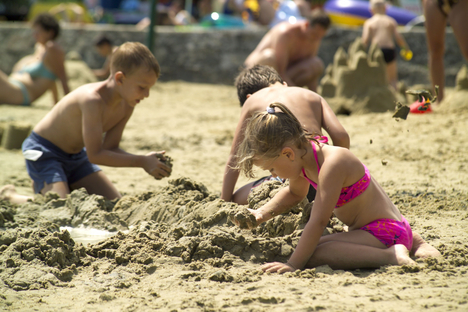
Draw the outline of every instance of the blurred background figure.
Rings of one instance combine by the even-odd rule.
[[[49,9],[49,13],[60,21],[68,23],[84,23],[85,9],[81,6],[75,3],[71,2],[69,3],[60,3],[56,5]]]
[[[321,76],[324,70],[324,66],[323,62],[317,55],[322,39],[325,35],[330,25],[330,20],[323,10],[317,9],[311,15],[310,19],[298,21],[294,23],[287,22],[283,22],[273,27],[262,39],[255,49],[247,58],[244,63],[245,68],[251,68],[255,65],[267,65],[273,67],[279,74],[284,81],[290,86],[307,86],[311,91],[316,91],[318,80]]]
[[[34,38],[36,42],[34,54],[23,58],[15,65],[11,74],[9,77],[0,70],[0,104],[8,104],[28,106],[48,90],[52,91],[54,104],[58,102],[58,94],[56,84],[57,78],[61,82],[64,94],[69,93],[68,81],[64,65],[65,59],[65,53],[56,41],[60,31],[60,27],[57,20],[53,16],[48,13],[42,13],[35,18],[32,24]]]
[[[423,0],[423,8],[425,19],[425,23],[429,60],[429,66],[430,74],[433,86],[438,85],[439,89],[437,101],[439,103],[443,100],[444,96],[445,76],[444,64],[445,42],[445,37],[447,22],[452,28],[454,34],[465,60],[468,60],[468,0]]]
[[[115,47],[110,39],[106,35],[102,35],[95,39],[95,47],[99,55],[105,58],[105,61],[102,68],[93,70],[94,75],[100,80],[107,79],[110,73],[110,65],[112,53],[114,52],[117,47]]]

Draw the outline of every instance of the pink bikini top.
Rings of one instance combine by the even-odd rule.
[[[357,197],[361,194],[366,190],[370,183],[371,177],[368,168],[363,164],[364,170],[365,168],[365,173],[363,177],[355,183],[350,186],[344,187],[342,189],[337,203],[335,209],[340,207],[349,202],[353,199]],[[316,149],[314,142],[311,142],[317,166],[318,174],[320,171],[320,167],[318,161]],[[307,181],[317,190],[317,184],[313,181],[309,179],[306,175],[304,168],[302,168],[302,172]]]

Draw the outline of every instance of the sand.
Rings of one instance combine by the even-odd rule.
[[[170,178],[159,181],[146,174],[143,169],[101,167],[124,195],[120,201],[110,201],[77,189],[65,200],[52,195],[39,196],[32,202],[19,206],[0,201],[0,276],[0,310],[11,311],[316,311],[431,311],[468,310],[468,165],[468,110],[440,109],[430,114],[408,115],[406,120],[392,118],[393,111],[338,117],[351,136],[351,150],[364,162],[417,232],[442,253],[443,258],[418,260],[416,266],[386,266],[376,270],[335,271],[326,266],[283,274],[263,274],[259,268],[265,261],[285,261],[294,249],[308,216],[310,204],[303,202],[288,213],[278,216],[254,230],[240,229],[230,221],[230,216],[245,214],[246,207],[219,200],[223,172],[240,111],[234,87],[177,82],[159,83],[152,89],[150,97],[138,105],[124,133],[121,146],[129,152],[141,154],[164,150],[172,159],[173,171]],[[32,195],[31,186],[20,151],[0,148],[0,185],[13,184],[21,193]],[[50,98],[47,94],[31,107],[0,106],[0,123],[37,123],[50,109]],[[76,243],[67,231],[60,231],[59,226],[90,227],[119,233],[98,243],[86,244]],[[257,207],[274,195],[278,186],[273,183],[257,190],[250,204],[251,209]],[[336,218],[331,220],[324,234],[345,231],[345,227]],[[237,187],[249,181],[242,176]]]

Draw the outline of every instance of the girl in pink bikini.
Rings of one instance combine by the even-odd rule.
[[[387,264],[401,265],[415,263],[409,256],[410,252],[417,257],[441,256],[439,252],[427,243],[417,234],[412,232],[410,225],[377,182],[371,176],[367,167],[347,149],[325,144],[326,140],[320,139],[305,131],[295,116],[281,103],[272,103],[267,107],[267,111],[258,113],[251,118],[246,128],[244,141],[240,144],[238,153],[239,169],[248,176],[253,177],[252,167],[255,165],[265,170],[269,170],[273,176],[289,179],[289,186],[284,188],[270,201],[261,208],[251,211],[256,217],[257,225],[285,212],[305,198],[310,183],[316,188],[317,192],[309,220],[294,252],[287,263],[275,262],[263,265],[263,271],[281,273],[298,269],[315,267],[326,264],[335,269],[376,268]],[[349,231],[321,237],[332,213],[348,227]]]

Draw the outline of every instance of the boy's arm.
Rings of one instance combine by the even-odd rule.
[[[241,113],[240,119],[236,128],[233,141],[231,148],[230,154],[225,168],[221,193],[221,199],[227,201],[231,201],[235,186],[240,173],[239,170],[233,169],[237,165],[237,161],[236,156],[239,144],[243,141],[244,137],[244,122],[251,114],[244,103]]]
[[[367,21],[366,21],[363,26],[363,31],[361,40],[363,44],[367,47],[369,45],[370,37],[369,25]]]
[[[87,153],[90,162],[97,164],[115,167],[140,167],[156,178],[168,177],[171,169],[161,162],[153,155],[136,155],[125,152],[119,148],[119,145],[123,130],[134,109],[130,109],[124,118],[118,122],[115,126],[106,133],[104,140],[102,139],[103,127],[101,118],[103,111],[101,101],[98,100],[94,101],[90,101],[82,105],[82,124],[83,138]]]
[[[394,34],[395,40],[400,48],[404,49],[409,50],[409,47],[405,39],[404,38],[398,31],[396,21],[393,27],[394,27]]]
[[[322,112],[322,128],[325,129],[330,136],[335,146],[340,146],[349,149],[350,145],[350,139],[348,134],[344,128],[339,121],[337,117],[331,108],[325,100],[325,99],[321,98]]]
[[[100,69],[93,70],[93,72],[98,79],[107,79],[110,74],[110,56],[108,56],[105,61],[102,68]]]

